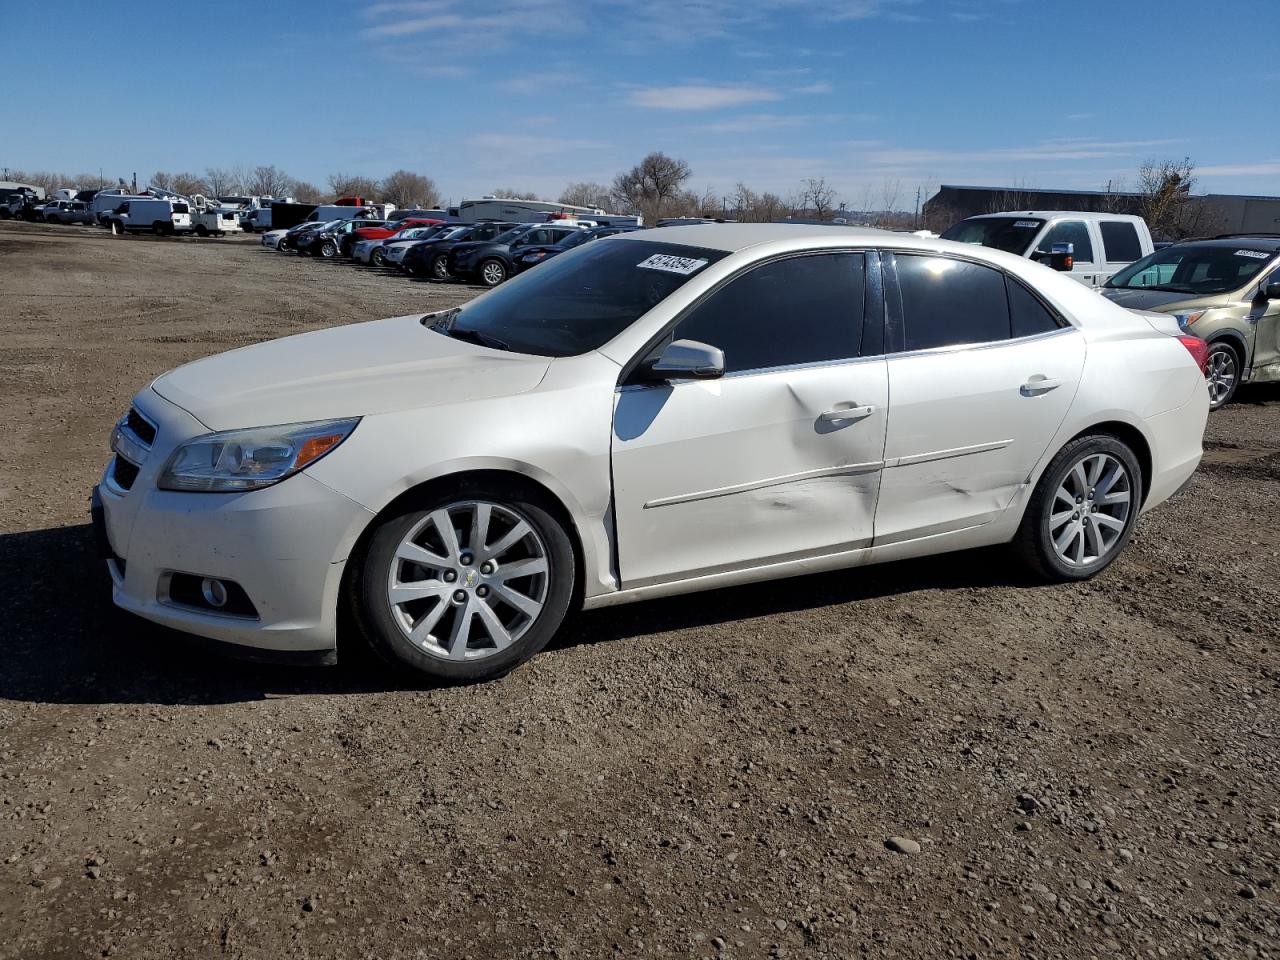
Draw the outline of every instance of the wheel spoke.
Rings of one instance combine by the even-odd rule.
[[[1074,512],[1071,508],[1070,509],[1051,515],[1050,519],[1049,528],[1051,531],[1056,530],[1064,523],[1072,519]]]
[[[499,557],[531,532],[531,529],[525,521],[520,520],[497,542],[485,548],[484,559],[495,559]]]
[[[1065,556],[1069,549],[1070,545],[1079,533],[1078,526],[1073,525],[1054,539],[1056,549],[1060,554]]]
[[[1130,495],[1128,489],[1111,493],[1101,498],[1100,503],[1103,505],[1107,505],[1123,503],[1128,503],[1130,499]]]
[[[1097,524],[1092,522],[1085,527],[1087,534],[1087,538],[1096,558],[1100,558],[1104,554],[1106,549],[1102,540],[1101,530]]]
[[[1089,461],[1088,478],[1088,489],[1091,490],[1096,487],[1108,460],[1105,456],[1100,455],[1093,458]]]
[[[446,555],[450,561],[456,561],[460,553],[456,530],[447,507],[430,513],[430,518],[442,538],[446,551]]]
[[[519,561],[503,566],[499,569],[499,579],[504,584],[511,580],[546,572],[548,567],[547,562],[544,558],[538,557]]]
[[[506,602],[531,618],[536,617],[542,608],[542,604],[504,584],[495,587],[495,593]]]
[[[492,510],[492,506],[487,503],[479,503],[474,510],[469,546],[470,551],[478,557],[485,557],[485,552]]]
[[[446,595],[450,588],[440,580],[425,580],[396,584],[391,587],[389,592],[391,603],[396,606],[406,603],[431,597],[438,597]]]
[[[472,622],[475,612],[473,606],[474,601],[469,599],[464,605],[456,609],[454,618],[450,633],[448,653],[450,658],[456,660],[465,658],[470,635]]]
[[[480,601],[476,605],[476,611],[497,650],[503,650],[512,643],[512,637],[497,615],[496,611],[487,603]]]
[[[449,559],[434,553],[424,547],[410,541],[406,541],[401,543],[396,552],[396,558],[427,567],[441,567],[449,564]]]
[[[1096,525],[1100,525],[1118,531],[1122,531],[1126,525],[1124,520],[1108,514],[1102,513],[1093,514],[1093,520]]]
[[[1084,563],[1085,541],[1085,536],[1083,530],[1081,530],[1075,544],[1075,563],[1080,564]]]
[[[1074,479],[1076,486],[1076,495],[1081,496],[1086,495],[1089,485],[1083,460],[1075,465],[1070,476]]]
[[[1115,484],[1124,474],[1123,468],[1117,461],[1112,468],[1107,472],[1095,486],[1095,499],[1103,496],[1110,491]]]
[[[413,625],[410,635],[412,640],[421,645],[429,638],[431,631],[443,616],[449,605],[446,599],[442,599],[437,604]]]

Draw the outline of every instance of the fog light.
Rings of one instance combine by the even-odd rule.
[[[228,598],[227,590],[222,581],[211,578],[203,578],[201,584],[201,593],[206,603],[215,608],[222,608],[226,605]]]

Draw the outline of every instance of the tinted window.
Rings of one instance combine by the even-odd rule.
[[[1016,338],[1036,335],[1053,331],[1061,326],[1056,316],[1023,284],[1011,277],[1005,276],[1009,302],[1010,321],[1012,336]]]
[[[452,322],[455,335],[476,334],[474,338],[499,343],[513,351],[548,356],[574,356],[602,346],[692,278],[728,254],[723,251],[649,241],[589,244],[549,260],[534,270],[523,273],[463,307]]]
[[[835,253],[794,257],[766,263],[729,282],[696,307],[676,328],[674,339],[693,339],[724,350],[727,372],[854,358],[859,354],[863,322],[865,265],[863,254]],[[628,246],[624,243],[599,246]]]
[[[1079,263],[1092,263],[1094,259],[1092,247],[1087,225],[1082,221],[1063,221],[1052,225],[1037,246],[1039,252],[1050,253],[1055,243],[1071,243],[1073,247],[1073,259]]]
[[[1142,257],[1141,245],[1136,228],[1132,223],[1124,221],[1104,221],[1100,223],[1100,228],[1106,261],[1112,263],[1130,263]]]
[[[981,245],[1020,255],[1026,251],[1035,235],[1044,224],[1044,220],[1036,218],[1010,217],[978,217],[964,220],[950,228],[941,235],[943,239]]]
[[[906,351],[921,350],[939,347],[1004,340],[1010,336],[1009,306],[1003,274],[984,265],[946,258],[897,254],[895,258],[902,309]]]

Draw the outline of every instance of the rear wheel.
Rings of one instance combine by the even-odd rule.
[[[473,682],[501,676],[542,649],[560,627],[571,601],[575,573],[573,551],[565,529],[536,494],[498,485],[478,485],[440,494],[385,520],[376,528],[362,561],[351,580],[353,610],[370,643],[384,658],[435,678],[453,682]]]
[[[153,233],[158,236],[162,236],[166,233],[163,223],[159,221],[155,221],[152,226]]]
[[[432,261],[431,274],[434,279],[441,280],[447,280],[451,278],[451,273],[449,269],[447,255],[437,255]]]
[[[481,281],[486,287],[495,287],[507,280],[507,269],[501,260],[491,259],[483,262],[480,267],[479,273]]]
[[[1210,410],[1216,410],[1227,404],[1234,396],[1239,384],[1243,364],[1236,348],[1226,341],[1219,341],[1211,344],[1206,364],[1205,374],[1210,397]]]
[[[195,232],[198,236],[203,237],[208,237],[208,231],[206,227],[202,224],[195,226]]]
[[[1108,566],[1128,542],[1141,505],[1142,491],[1142,470],[1131,448],[1117,438],[1104,433],[1076,438],[1059,452],[1044,472],[1027,507],[1014,544],[1024,560],[1045,579],[1063,581],[1090,579]]]
[[[373,252],[370,259],[373,266],[381,268],[386,266],[386,257],[385,253],[381,248],[377,248]]]

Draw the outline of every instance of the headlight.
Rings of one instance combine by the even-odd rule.
[[[197,437],[179,446],[170,457],[158,480],[160,489],[180,491],[233,492],[258,489],[278,482],[300,471],[338,446],[358,424],[359,418],[291,424],[212,433]]]
[[[1175,313],[1174,316],[1180,327],[1184,330],[1186,330],[1203,316],[1206,310],[1183,313]]]

